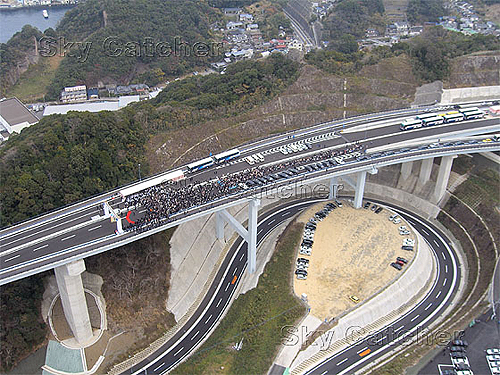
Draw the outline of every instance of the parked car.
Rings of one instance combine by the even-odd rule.
[[[307,266],[305,266],[305,265],[301,263],[296,265],[296,270],[302,270],[306,271],[307,270]]]
[[[401,234],[399,235],[408,235],[411,233],[407,230],[402,231],[398,232]]]
[[[404,266],[405,264],[405,263],[399,260],[398,259],[395,263],[399,264],[400,266]]]
[[[494,348],[490,348],[486,350],[487,355],[491,355],[500,354],[500,349]]]
[[[349,298],[352,302],[357,303],[359,302],[359,298],[357,296],[353,295],[352,295],[350,296],[349,297]]]
[[[298,258],[297,260],[297,264],[301,263],[299,264],[309,265],[309,260],[305,258]]]
[[[336,203],[338,207],[342,207],[342,203],[340,201],[336,200],[335,199],[335,203]]]
[[[371,206],[371,210],[374,211],[379,207],[375,204],[374,204]]]
[[[305,255],[310,256],[311,254],[311,249],[309,248],[302,248],[302,246],[299,252],[301,255]]]
[[[378,207],[375,211],[376,214],[378,214],[383,211],[383,208],[382,207]]]
[[[370,202],[366,202],[363,207],[364,209],[368,209],[369,208],[371,203]]]
[[[403,249],[401,250],[412,251],[414,250],[414,247],[412,246],[404,245],[401,247]]]
[[[450,348],[450,352],[465,352],[465,348],[461,346],[451,346]]]
[[[399,264],[394,262],[390,264],[390,265],[398,270],[401,270],[402,268],[403,267]]]
[[[394,214],[389,217],[389,221],[392,221],[398,217],[398,215],[396,214]]]
[[[397,217],[394,219],[393,218],[393,223],[396,224],[402,223],[401,222],[401,218]]]
[[[467,347],[468,345],[467,341],[462,340],[458,339],[456,339],[452,341],[451,344],[455,346],[463,346]]]
[[[451,352],[450,354],[451,358],[465,358],[467,357],[465,352],[461,351],[457,352]]]
[[[397,257],[397,261],[400,261],[406,264],[409,262],[404,258],[402,257]]]
[[[297,279],[300,280],[306,280],[307,278],[307,274],[306,274],[298,273],[300,274],[296,274]]]

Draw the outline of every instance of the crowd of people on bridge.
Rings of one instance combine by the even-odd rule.
[[[177,219],[176,215],[181,214],[185,211],[250,189],[245,183],[252,180],[316,162],[329,160],[335,157],[363,151],[363,146],[357,144],[350,147],[336,150],[325,150],[306,156],[266,166],[258,166],[235,173],[222,175],[209,181],[190,183],[186,180],[174,183],[168,182],[148,188],[123,198],[126,207],[145,210],[144,216],[138,218],[132,223],[125,223],[123,230],[141,232],[155,228]]]

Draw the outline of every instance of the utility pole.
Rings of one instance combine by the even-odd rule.
[[[139,181],[141,181],[141,171],[140,167],[141,169],[141,165],[142,164],[138,163],[138,171]]]

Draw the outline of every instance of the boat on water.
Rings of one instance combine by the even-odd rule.
[[[45,8],[42,12],[44,18],[48,18],[49,17],[48,12]]]

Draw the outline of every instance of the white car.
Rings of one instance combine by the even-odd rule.
[[[249,156],[244,159],[251,165],[253,165],[255,162],[252,156]]]
[[[500,355],[496,354],[492,355],[487,355],[486,358],[488,361],[496,361],[500,360]]]
[[[468,366],[470,366],[469,362],[467,358],[451,358],[451,361],[453,365],[464,364]]]
[[[264,156],[260,153],[256,153],[254,156],[255,159],[257,159],[262,162],[264,161]]]
[[[287,148],[283,148],[285,147],[281,148],[280,147],[280,151],[283,155],[287,155],[289,153]]]
[[[301,248],[299,253],[302,255],[305,255],[310,256],[311,254],[311,249],[309,248]]]
[[[407,227],[403,225],[404,226],[400,226],[399,229],[398,227],[399,231],[407,230]]]
[[[408,235],[411,233],[407,230],[403,230],[405,231],[400,231],[399,234],[403,236],[404,235]]]
[[[393,221],[396,225],[397,224],[401,223],[401,219],[399,217],[395,217],[397,218],[393,219]]]
[[[389,218],[389,221],[392,221],[398,217],[398,215],[397,214],[393,214],[395,215],[391,215]]]
[[[486,354],[489,355],[491,355],[500,354],[500,349],[494,348],[490,348],[486,350]]]
[[[298,280],[306,280],[307,278],[307,276],[303,274],[297,274],[296,276]]]
[[[406,245],[410,245],[410,246],[415,244],[415,240],[410,238],[407,238],[403,240],[403,244]]]

